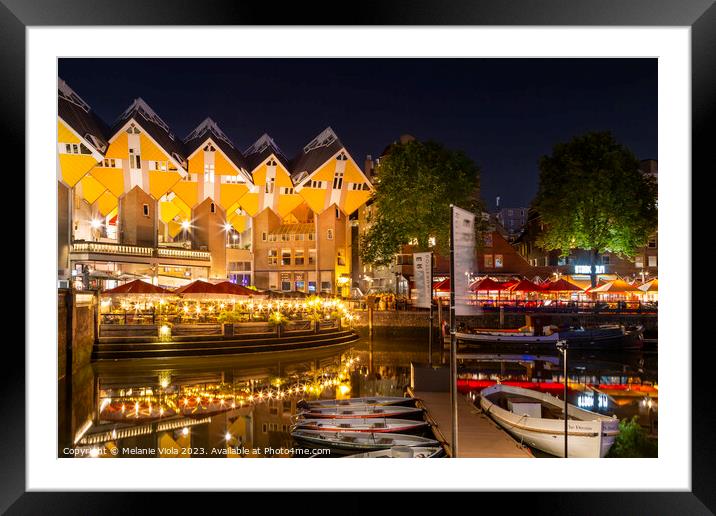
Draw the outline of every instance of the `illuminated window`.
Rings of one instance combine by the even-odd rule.
[[[304,250],[298,249],[297,248],[294,252],[294,264],[297,265],[304,265]]]
[[[655,255],[651,255],[649,256],[648,257],[648,263],[649,267],[657,267],[657,256]]]
[[[207,183],[214,183],[215,177],[215,172],[214,165],[212,164],[205,164],[204,169],[204,182]]]
[[[269,249],[268,252],[268,264],[271,265],[277,265],[278,263],[278,251],[275,249]]]
[[[484,267],[487,268],[492,268],[493,266],[493,256],[491,255],[484,255]]]
[[[129,151],[130,168],[137,169],[141,169],[141,163],[140,154],[134,149],[130,148]]]
[[[499,268],[503,267],[503,255],[495,255],[494,258],[495,267],[498,268]]]
[[[265,187],[265,193],[270,194],[274,192],[275,182],[275,178],[270,178],[266,184]]]
[[[291,265],[291,250],[289,249],[283,249],[282,252],[281,260],[281,264],[285,266],[290,265]]]

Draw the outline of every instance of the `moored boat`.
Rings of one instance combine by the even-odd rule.
[[[396,406],[364,405],[357,405],[346,407],[311,407],[296,414],[305,418],[328,419],[345,419],[368,418],[387,418],[410,419],[422,419],[423,408]]]
[[[564,402],[552,395],[518,387],[497,384],[480,391],[480,406],[495,422],[521,442],[555,456],[564,457]],[[569,403],[568,408],[568,440],[568,457],[593,458],[605,457],[619,433],[618,419],[582,409]]]
[[[558,341],[566,340],[570,348],[587,350],[594,349],[636,350],[643,348],[643,326],[628,328],[617,325],[605,325],[591,328],[575,327],[556,329],[548,329],[542,333],[532,330],[501,330],[497,329],[475,330],[468,332],[456,332],[456,339],[461,343],[478,346],[487,345],[506,347],[524,346],[554,349]]]
[[[439,446],[438,441],[429,438],[411,435],[387,433],[363,432],[332,432],[297,429],[291,432],[292,438],[299,444],[312,449],[330,449],[330,455],[339,455],[389,449],[396,446],[411,446],[434,447]]]
[[[346,419],[337,419],[303,419],[294,424],[294,428],[301,429],[317,430],[339,432],[364,432],[387,433],[408,433],[419,434],[424,432],[429,428],[429,424],[424,421],[399,419],[366,418]]]
[[[436,458],[444,456],[444,450],[441,446],[431,447],[416,446],[412,447],[397,446],[388,449],[349,455],[342,458]]]
[[[300,400],[297,404],[298,407],[307,408],[353,407],[361,405],[394,406],[414,406],[416,399],[411,397],[373,396],[375,397],[361,397],[344,399],[338,400],[334,399],[318,400]]]

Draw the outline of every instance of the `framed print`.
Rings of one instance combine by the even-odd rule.
[[[68,511],[132,510],[134,491],[355,491],[498,491],[526,491],[521,500],[560,497],[559,510],[576,514],[596,505],[619,513],[715,510],[711,406],[706,350],[693,344],[691,289],[691,169],[707,160],[707,130],[713,109],[716,8],[710,2],[601,4],[585,1],[564,6],[418,2],[410,13],[394,2],[337,23],[321,8],[309,17],[294,7],[276,13],[269,26],[250,4],[218,3],[211,9],[153,4],[139,23],[131,16],[140,7],[2,1],[3,110],[8,148],[24,150],[25,188],[26,350],[9,345],[3,387],[10,424],[2,425],[2,509],[14,514],[39,512],[49,502]]]

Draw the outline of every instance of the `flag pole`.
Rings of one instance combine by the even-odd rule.
[[[451,213],[450,226],[450,391],[452,414],[452,434],[451,438],[452,446],[452,457],[458,458],[458,428],[457,405],[457,381],[456,336],[455,297],[455,246],[454,223],[454,205],[450,204]]]

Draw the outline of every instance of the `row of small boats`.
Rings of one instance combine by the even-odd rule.
[[[430,458],[443,456],[444,452],[438,441],[425,435],[430,433],[430,426],[423,418],[423,409],[415,407],[415,398],[377,396],[338,400],[327,400],[301,401],[298,405],[300,410],[296,415],[291,434],[295,442],[312,450],[328,450],[329,453],[321,453],[320,456],[341,456],[353,458]]]

